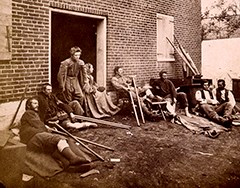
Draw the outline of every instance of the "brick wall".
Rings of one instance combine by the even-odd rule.
[[[39,84],[47,82],[49,77],[49,7],[79,12],[105,16],[107,17],[107,83],[113,75],[113,68],[117,65],[124,65],[127,74],[135,74],[139,75],[136,81],[147,80],[152,77],[158,77],[158,73],[161,69],[165,69],[169,70],[170,76],[176,78],[182,77],[182,70],[180,62],[156,62],[156,14],[159,13],[173,16],[175,20],[175,34],[181,43],[190,54],[193,59],[200,68],[201,56],[201,43],[200,0],[150,0],[146,1],[142,0],[94,0],[90,1],[84,0],[73,1],[69,0],[34,0],[12,0],[12,61],[0,61],[0,102],[5,102],[19,99],[24,90],[25,85],[29,84],[28,95],[36,94]]]

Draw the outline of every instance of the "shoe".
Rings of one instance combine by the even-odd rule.
[[[231,119],[227,119],[227,120],[223,122],[223,126],[227,128],[231,128],[232,124],[232,120]]]
[[[87,164],[73,165],[71,165],[66,169],[67,172],[74,173],[83,173],[87,172],[92,169],[96,167],[96,165],[91,163]]]

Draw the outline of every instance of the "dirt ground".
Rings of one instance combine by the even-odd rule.
[[[157,122],[147,122],[138,127],[132,114],[126,115],[120,114],[105,120],[119,122],[131,126],[131,130],[122,129],[99,124],[98,128],[89,128],[76,134],[80,137],[114,148],[116,151],[109,151],[105,149],[89,145],[88,146],[104,158],[105,162],[99,161],[95,162],[96,166],[95,169],[99,170],[100,174],[94,174],[84,178],[80,178],[81,173],[72,173],[62,172],[44,182],[45,187],[61,187],[108,188],[140,188],[163,187],[240,187],[240,127],[233,127],[230,131],[221,133],[217,138],[213,139],[201,134],[194,134],[181,125],[163,121]],[[120,159],[120,162],[109,162],[110,157]],[[36,181],[33,187],[38,187]]]

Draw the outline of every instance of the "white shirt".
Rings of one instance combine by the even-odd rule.
[[[237,105],[236,104],[235,98],[234,97],[231,91],[229,90],[228,91],[228,95],[229,101],[232,105],[233,106]],[[225,99],[225,89],[220,91],[221,93],[221,97],[224,101]],[[216,99],[216,89],[217,88],[213,89],[213,94],[215,97]]]
[[[203,90],[203,92],[205,95],[205,99],[202,98],[202,94],[201,90],[198,90],[195,94],[195,98],[197,101],[198,102],[201,104],[213,104],[213,105],[218,103],[217,99],[216,101],[216,97],[213,93],[213,100],[211,97],[208,90]]]

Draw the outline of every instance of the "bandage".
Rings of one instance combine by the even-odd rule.
[[[58,150],[61,152],[66,148],[70,146],[69,145],[66,140],[63,140],[63,139],[59,141],[57,145]]]

